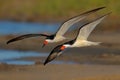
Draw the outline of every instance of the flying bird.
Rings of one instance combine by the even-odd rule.
[[[78,47],[82,47],[96,45],[98,45],[102,42],[96,42],[88,41],[87,39],[90,34],[97,25],[109,14],[111,13],[108,13],[96,19],[91,22],[89,22],[80,27],[76,37],[74,39],[64,43],[60,45],[59,45],[53,49],[45,61],[44,64],[45,65],[49,62],[53,60],[61,54],[62,54],[63,51],[68,48]]]
[[[34,37],[39,36],[45,36],[46,38],[43,43],[43,46],[41,47],[43,47],[49,43],[58,42],[66,39],[68,39],[64,37],[64,35],[71,26],[76,23],[82,20],[92,13],[93,13],[106,7],[100,7],[89,11],[88,11],[76,16],[69,19],[64,22],[55,34],[50,35],[46,34],[28,34],[19,36],[15,38],[11,39],[8,41],[7,40],[7,44],[17,41],[22,40],[26,38]]]

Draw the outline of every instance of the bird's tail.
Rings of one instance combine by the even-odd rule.
[[[103,42],[94,42],[88,41],[89,45],[94,45],[92,46],[99,45]]]

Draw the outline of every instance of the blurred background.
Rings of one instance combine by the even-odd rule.
[[[76,52],[73,57],[66,57],[62,58],[61,56],[62,60],[67,60],[67,59],[72,61],[71,63],[75,62],[82,63],[90,61],[94,56],[92,54],[92,58],[89,58],[90,60],[86,60],[84,56],[80,61],[78,55],[77,53],[86,53],[86,55],[89,51],[89,55],[93,53],[97,55],[98,56],[97,52],[101,54],[99,55],[103,57],[105,57],[110,55],[117,54],[117,57],[120,51],[120,14],[120,0],[0,0],[0,56],[1,54],[0,62],[11,64],[31,64],[35,63],[32,61],[40,61],[42,62],[56,44],[54,44],[54,46],[51,44],[45,48],[41,50],[41,44],[45,38],[44,37],[40,37],[27,39],[13,43],[9,45],[6,45],[6,41],[17,36],[22,34],[35,33],[55,33],[56,31],[59,27],[61,23],[68,19],[72,17],[80,14],[86,11],[99,7],[105,6],[107,8],[96,13],[91,16],[93,18],[106,14],[104,13],[112,12],[106,19],[102,21],[92,34],[89,39],[106,43],[110,44],[109,45],[102,47],[90,48],[86,48],[81,50],[77,49],[71,50],[73,51],[67,50],[69,51],[65,53],[71,53],[72,56],[74,51]],[[97,62],[103,63],[110,63],[110,64],[114,63],[116,56],[115,56],[112,62],[106,62],[110,60],[108,60],[101,62],[101,61],[101,57],[100,58],[99,56],[100,60],[97,60]],[[120,63],[120,60],[118,60],[118,63],[116,61],[115,64]],[[68,36],[73,33],[68,32]],[[58,63],[63,63],[59,61],[58,61]],[[46,53],[48,54],[43,54]],[[95,58],[96,60],[96,55]]]
[[[119,27],[120,21],[119,23],[120,15],[120,1],[118,0],[99,0],[101,1],[95,0],[77,0],[51,0],[53,1],[47,0],[10,0],[12,1],[6,0],[1,0],[0,3],[0,19],[3,20],[16,21],[20,21],[25,22],[23,21],[32,22],[62,22],[67,19],[71,17],[79,14],[88,10],[99,7],[104,6],[105,6],[108,8],[100,12],[100,13],[105,12],[111,12],[113,13],[109,16],[108,20],[105,20],[106,23],[110,23],[108,24],[106,24],[105,27],[101,27],[106,29],[103,30],[118,30],[120,29]]]

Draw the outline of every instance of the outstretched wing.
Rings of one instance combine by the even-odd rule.
[[[60,49],[62,45],[58,45],[60,46],[55,47],[51,52],[45,61],[44,64],[45,65],[49,62],[53,60],[58,56],[61,54],[62,50],[60,50]]]
[[[83,13],[77,16],[71,18],[63,23],[56,33],[56,36],[63,36],[68,29],[74,24],[82,20],[88,16],[88,15],[101,9],[106,8],[104,7],[100,7],[95,9],[94,9]]]
[[[87,40],[88,37],[93,30],[105,17],[109,14],[111,14],[109,13],[107,14],[106,14],[102,16],[91,22],[86,24],[81,27],[78,33],[77,39],[75,40]]]
[[[26,38],[34,37],[39,36],[44,36],[48,37],[50,35],[42,34],[25,34],[27,35],[22,35],[15,38],[11,39],[8,41],[7,42],[8,45],[9,43],[17,41],[22,40]]]

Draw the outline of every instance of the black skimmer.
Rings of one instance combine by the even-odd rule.
[[[64,51],[64,49],[76,47],[82,47],[95,45],[99,45],[100,42],[92,42],[87,40],[88,37],[95,27],[109,14],[111,14],[109,13],[107,14],[106,14],[98,18],[91,22],[87,23],[80,27],[77,35],[76,38],[70,41],[64,43],[60,45],[59,45],[53,49],[45,61],[44,64],[45,65],[49,62],[53,60],[58,56]]]
[[[42,34],[28,34],[19,36],[15,38],[11,39],[8,41],[7,42],[8,45],[9,43],[21,40],[27,38],[39,36],[45,36],[46,38],[44,41],[43,46],[41,47],[43,47],[49,43],[58,42],[66,39],[68,39],[64,37],[64,35],[69,28],[74,24],[82,20],[88,16],[88,15],[101,9],[106,8],[104,7],[98,7],[100,8],[93,9],[89,11],[83,13],[77,16],[71,18],[65,21],[61,26],[56,33],[52,35]]]

